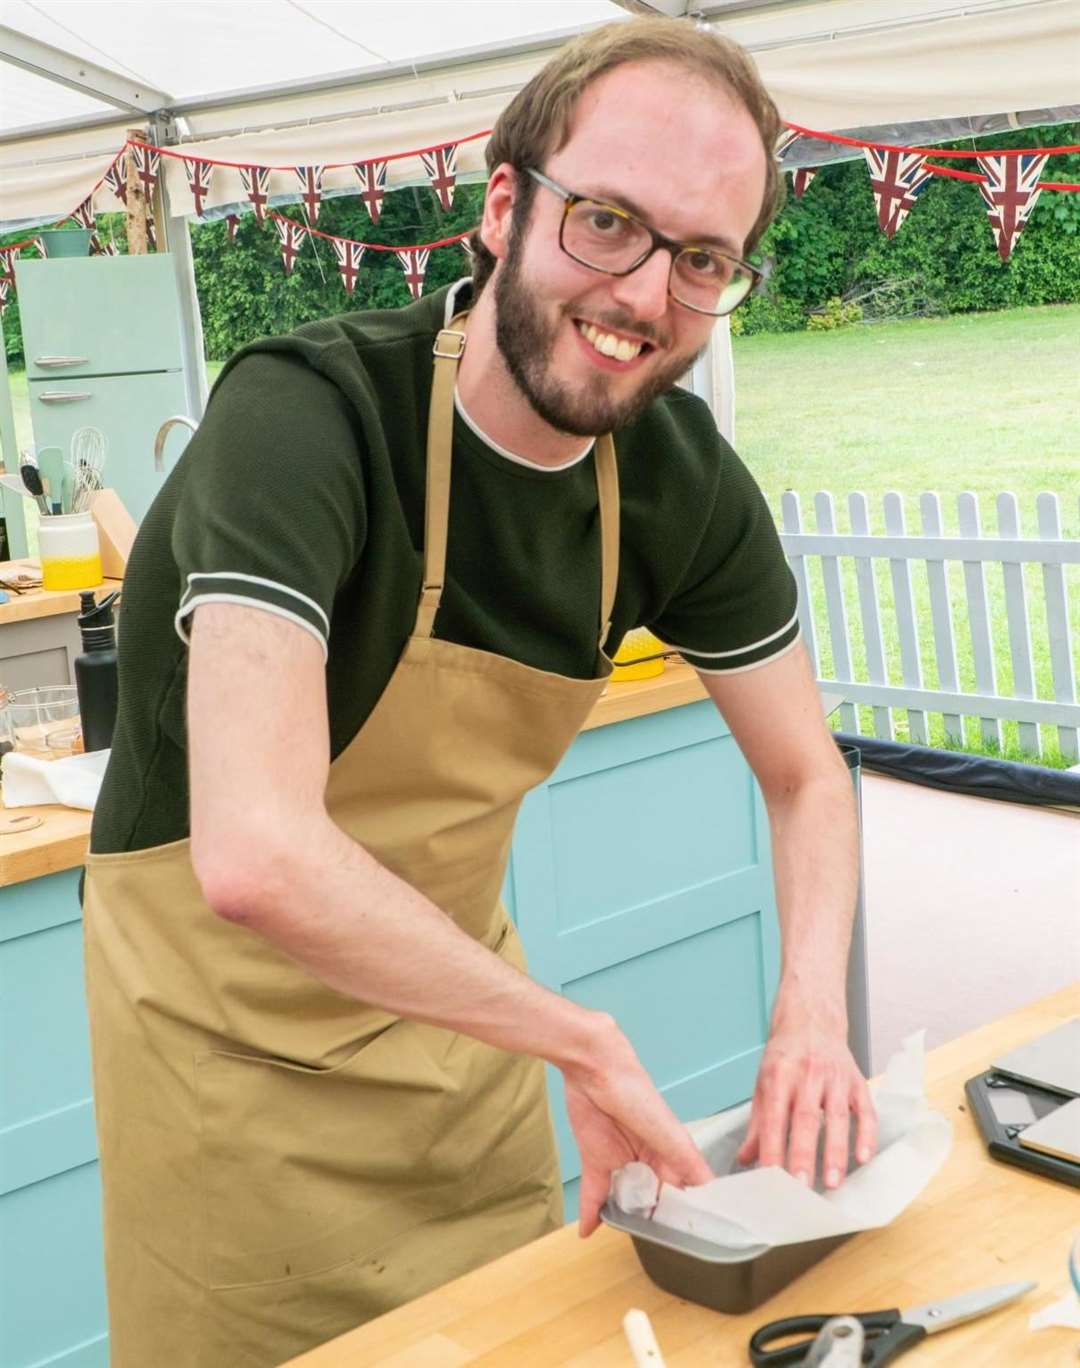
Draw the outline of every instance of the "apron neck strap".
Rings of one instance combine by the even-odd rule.
[[[449,516],[455,388],[458,364],[466,346],[466,313],[461,313],[437,334],[433,348],[434,364],[427,433],[426,490],[423,577],[413,636],[431,637],[444,586]],[[619,553],[619,493],[614,444],[609,433],[597,438],[594,453],[600,518],[601,550],[600,647],[607,638],[617,585]]]

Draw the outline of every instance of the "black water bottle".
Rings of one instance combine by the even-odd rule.
[[[85,591],[80,594],[81,610],[78,620],[84,651],[73,662],[85,751],[90,752],[105,749],[111,746],[117,711],[118,688],[117,681],[117,653],[113,605],[120,591],[114,591],[97,604],[93,591]]]

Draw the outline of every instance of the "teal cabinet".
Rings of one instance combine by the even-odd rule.
[[[533,977],[584,1006],[613,1014],[678,1116],[692,1120],[750,1097],[767,1034],[769,1008],[779,973],[779,941],[765,808],[755,778],[712,702],[700,702],[582,733],[550,780],[526,797],[516,830],[508,888]],[[561,1073],[549,1071],[568,1213],[574,1215],[580,1164],[564,1107]]]
[[[75,870],[0,889],[0,1038],[3,1042],[0,1101],[0,1360],[5,1368],[62,1365],[66,1368],[106,1368],[108,1357],[99,1187],[82,964],[82,931]]]

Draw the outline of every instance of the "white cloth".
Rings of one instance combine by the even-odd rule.
[[[2,758],[3,800],[7,808],[55,804],[90,810],[94,809],[110,754],[108,749],[52,760],[44,760],[14,751],[6,753]]]

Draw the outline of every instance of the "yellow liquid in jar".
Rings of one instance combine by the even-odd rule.
[[[43,588],[52,591],[96,588],[104,582],[100,552],[85,556],[41,559]]]

